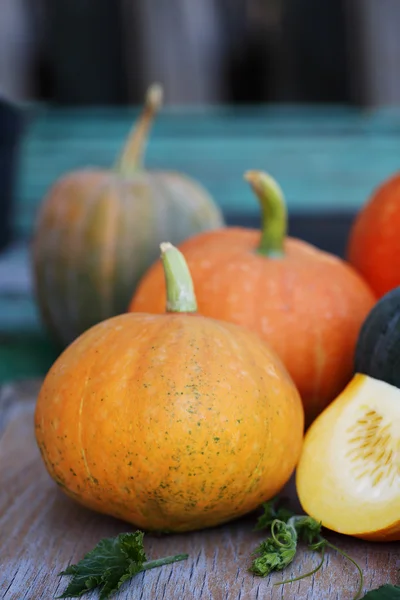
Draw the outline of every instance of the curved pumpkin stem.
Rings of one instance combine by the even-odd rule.
[[[272,177],[265,173],[260,171],[247,171],[244,176],[245,180],[249,182],[258,198],[260,202],[262,214],[262,220],[261,239],[257,250],[259,254],[270,257],[282,257],[284,254],[284,243],[287,232],[287,212],[282,190],[278,184]]]
[[[121,155],[117,161],[116,170],[123,175],[129,175],[143,167],[143,157],[147,138],[155,117],[162,104],[163,96],[163,90],[160,84],[154,84],[149,87],[146,96],[145,105],[137,122],[134,126],[129,136]]]
[[[163,264],[166,286],[166,294],[167,298],[166,307],[167,312],[176,312],[180,313],[189,312],[197,312],[197,304],[191,275],[185,259],[182,253],[170,243],[168,242],[160,244],[161,254],[161,259]]]

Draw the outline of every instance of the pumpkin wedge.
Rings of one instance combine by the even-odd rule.
[[[325,409],[307,431],[300,460],[296,471],[296,483],[299,500],[305,512],[333,531],[372,541],[389,541],[400,540],[400,389],[382,381],[357,373],[338,398]]]
[[[36,438],[49,473],[67,494],[88,508],[120,518],[146,530],[183,531],[204,528],[231,520],[252,510],[279,492],[293,473],[299,457],[303,438],[304,414],[299,393],[276,354],[255,334],[231,324],[209,319],[196,314],[197,307],[192,281],[182,254],[170,244],[161,244],[167,292],[167,315],[124,314],[98,324],[86,332],[66,349],[47,374],[38,398],[35,416]]]

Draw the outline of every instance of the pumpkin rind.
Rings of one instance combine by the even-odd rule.
[[[355,371],[386,382],[400,388],[400,286],[384,295],[371,310],[362,326],[356,347],[355,360]]]
[[[299,457],[303,434],[304,415],[298,392],[275,354],[254,334],[231,325],[196,316],[125,314],[100,323],[82,335],[60,356],[48,374],[38,397],[35,416],[36,438],[49,473],[67,494],[89,508],[120,518],[146,530],[183,531],[208,527],[231,520],[252,510],[278,492],[290,478]]]
[[[131,152],[133,143],[129,140],[121,161],[121,171],[90,168],[67,174],[54,184],[40,207],[35,230],[32,251],[34,285],[39,309],[44,321],[56,340],[64,347],[88,328],[100,321],[126,311],[133,292],[142,275],[159,254],[159,244],[167,239],[176,245],[191,235],[205,230],[222,227],[224,223],[222,213],[203,186],[183,174],[160,171],[146,171],[129,162],[130,158],[140,159],[137,155],[141,147],[134,132],[135,152]],[[145,118],[150,118],[145,109]]]
[[[273,256],[263,256],[259,250],[260,235],[258,231],[237,227],[231,227],[195,235],[178,246],[188,262],[194,282],[199,312],[206,316],[241,325],[259,334],[278,353],[303,397],[307,425],[335,398],[350,380],[353,374],[354,351],[362,323],[376,301],[370,288],[356,271],[341,259],[318,249],[300,240],[288,237],[284,240],[282,256],[275,258],[277,246],[272,248]],[[163,313],[165,309],[164,277],[161,264],[158,260],[145,274],[139,284],[129,306],[131,312]]]
[[[369,284],[378,299],[392,289],[400,285],[400,271],[399,267],[400,247],[400,173],[396,173],[380,185],[373,193],[371,197],[356,216],[349,235],[347,254],[348,260]]]

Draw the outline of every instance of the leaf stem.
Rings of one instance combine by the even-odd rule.
[[[178,555],[173,555],[158,559],[147,561],[143,564],[142,570],[148,570],[177,562],[185,560],[188,558],[188,554],[176,554]]]

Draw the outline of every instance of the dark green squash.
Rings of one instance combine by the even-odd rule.
[[[397,287],[386,294],[377,302],[362,325],[356,347],[355,358],[355,371],[386,382],[400,388],[400,287]]]

